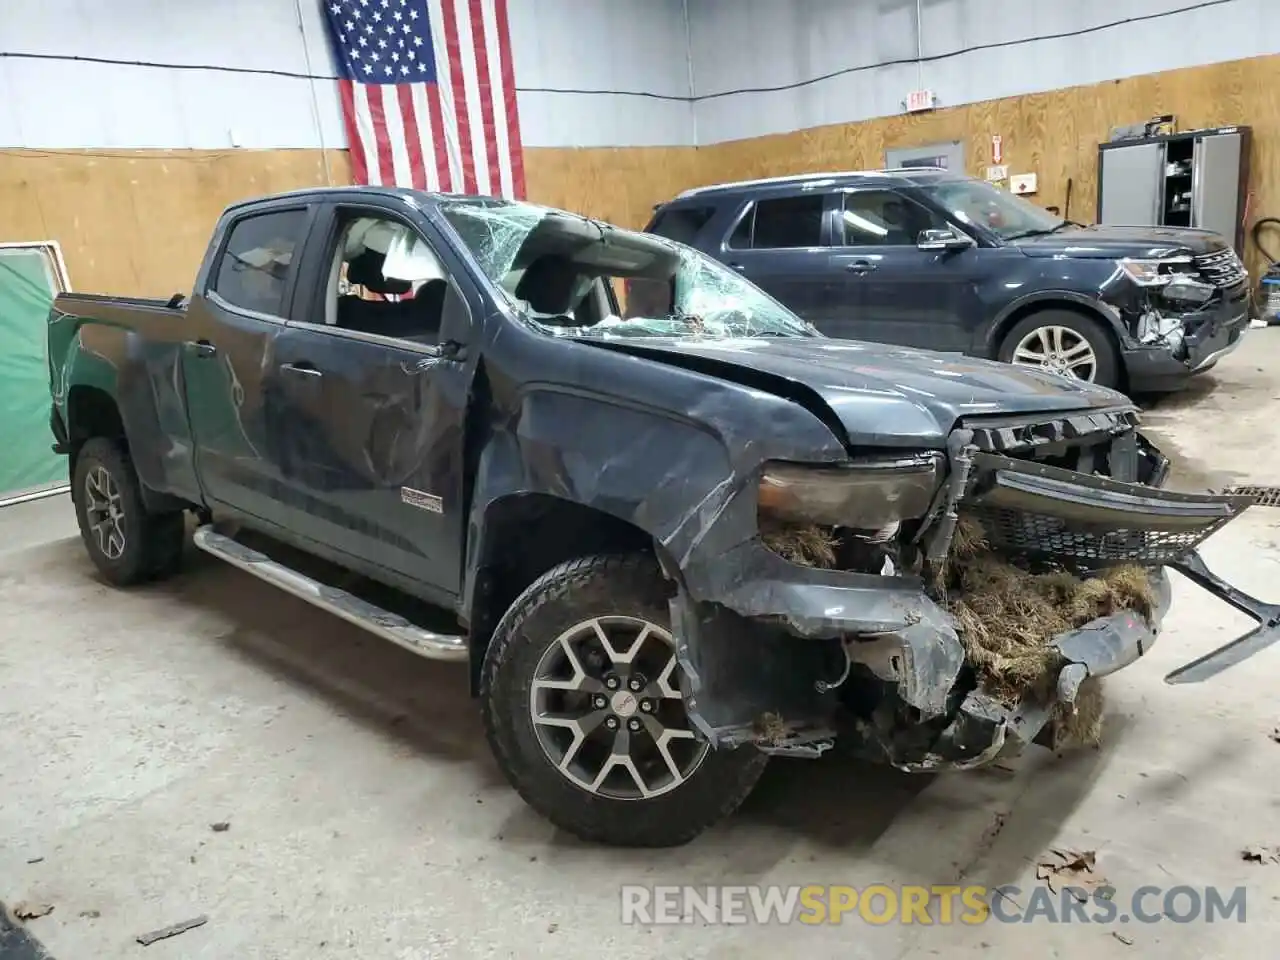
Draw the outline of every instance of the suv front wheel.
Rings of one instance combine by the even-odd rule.
[[[999,360],[1017,365],[1031,366],[1109,387],[1116,387],[1119,383],[1119,356],[1111,337],[1097,320],[1069,310],[1050,309],[1034,313],[1019,321],[1005,336],[999,349]]]
[[[669,625],[668,590],[654,558],[644,555],[586,557],[558,565],[529,586],[505,614],[486,653],[481,682],[482,706],[489,743],[505,776],[529,805],[557,826],[583,839],[619,846],[660,847],[683,844],[740,806],[762,773],[768,758],[753,747],[716,751],[691,728],[681,692],[679,667]]]

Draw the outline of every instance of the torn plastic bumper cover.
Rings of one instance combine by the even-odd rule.
[[[1170,596],[1167,566],[1259,621],[1259,629],[1169,675],[1170,683],[1204,679],[1280,639],[1280,608],[1245,595],[1210,573],[1196,551],[1198,544],[1253,503],[1250,497],[1186,494],[978,452],[963,509],[981,521],[993,548],[1002,553],[1049,560],[1083,569],[1130,562],[1148,567],[1156,602],[1149,618],[1124,610],[1056,636],[1048,645],[1062,655],[1054,692],[1031,692],[1019,703],[1002,702],[975,683],[953,617],[929,596],[921,579],[816,569],[787,562],[754,538],[684,571],[684,586],[672,603],[694,724],[718,747],[752,742],[771,752],[804,754],[806,745],[832,737],[837,688],[853,663],[894,689],[902,707],[891,721],[858,723],[865,744],[882,759],[908,771],[976,767],[1020,750],[1044,731],[1057,704],[1073,702],[1083,681],[1115,672],[1143,656],[1156,641]],[[763,712],[785,720],[779,729],[762,732],[758,721]]]

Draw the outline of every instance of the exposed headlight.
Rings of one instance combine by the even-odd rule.
[[[762,514],[778,520],[863,529],[879,529],[897,521],[921,518],[927,513],[941,481],[943,459],[941,454],[928,454],[860,460],[834,467],[797,465],[777,462],[767,463],[759,485],[759,509]]]
[[[1178,275],[1195,275],[1196,270],[1190,258],[1180,257],[1154,260],[1125,258],[1117,261],[1118,267],[1140,286],[1162,286]]]

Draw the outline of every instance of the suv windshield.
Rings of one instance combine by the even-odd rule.
[[[639,336],[742,338],[773,336],[794,337],[820,336],[817,330],[735,272],[689,247],[655,236],[624,230],[598,221],[536,205],[485,198],[442,201],[439,210],[484,271],[530,323],[553,335],[594,337]]]
[[[920,186],[920,190],[942,206],[955,218],[965,223],[985,228],[1006,241],[1052,233],[1067,226],[1068,222],[1021,198],[982,180],[944,180]]]

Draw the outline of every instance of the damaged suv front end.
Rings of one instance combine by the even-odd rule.
[[[684,568],[682,589],[671,605],[686,669],[691,718],[718,747],[752,743],[768,753],[818,757],[840,736],[863,753],[908,771],[977,767],[1018,752],[1033,740],[1050,746],[1095,737],[1100,704],[1097,680],[1130,664],[1152,648],[1170,601],[1169,567],[1260,621],[1255,632],[1169,676],[1171,680],[1202,680],[1280,637],[1280,609],[1239,593],[1207,571],[1195,548],[1252,503],[1247,496],[1181,494],[1164,488],[1170,462],[1139,431],[1133,407],[1054,416],[968,417],[956,423],[942,450],[900,450],[861,454],[838,466],[769,462],[730,508],[754,513],[758,533],[722,555]]]

